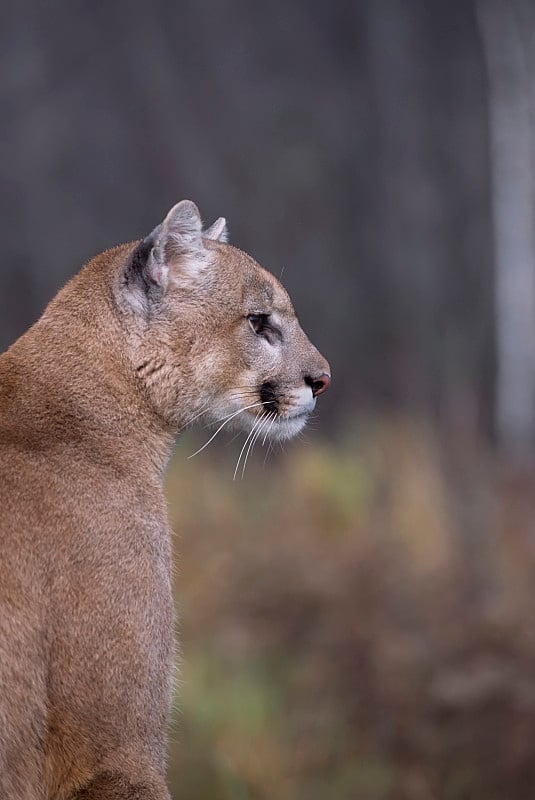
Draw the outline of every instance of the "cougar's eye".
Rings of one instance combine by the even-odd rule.
[[[264,314],[259,313],[257,314],[252,314],[248,315],[248,320],[254,333],[260,335],[265,332],[268,327],[269,314]]]
[[[266,313],[257,313],[253,314],[249,314],[247,318],[254,333],[266,340],[269,344],[274,345],[282,342],[282,331],[273,321],[271,315]]]

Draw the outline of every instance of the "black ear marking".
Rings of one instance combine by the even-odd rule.
[[[153,232],[139,243],[132,254],[129,261],[124,270],[124,283],[127,289],[139,295],[140,293],[150,301],[155,300],[161,297],[163,290],[162,284],[158,281],[159,270],[155,270],[155,262],[153,250],[155,245],[155,237]]]
[[[136,284],[148,292],[153,281],[151,280],[148,268],[148,261],[154,242],[152,234],[140,242],[134,251],[127,265],[124,274],[126,285]]]

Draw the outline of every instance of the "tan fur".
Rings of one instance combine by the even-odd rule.
[[[173,610],[170,575],[170,539],[161,481],[176,433],[198,414],[213,421],[267,397],[264,403],[234,417],[248,432],[269,409],[274,437],[292,436],[303,425],[313,405],[311,384],[319,393],[330,369],[301,331],[287,295],[278,282],[247,255],[224,243],[226,228],[221,219],[203,235],[196,206],[184,200],[145,241],[120,246],[96,257],[54,298],[39,321],[0,358],[0,798],[7,800],[130,798],[158,800],[169,797],[165,784],[165,729],[170,700],[173,659]],[[281,335],[253,331],[254,313],[271,314]]]

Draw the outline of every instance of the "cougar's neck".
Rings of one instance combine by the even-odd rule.
[[[75,448],[87,458],[115,470],[151,475],[161,480],[171,453],[174,437],[173,432],[151,407],[128,359],[124,339],[124,333],[105,283],[93,285],[83,271],[55,297],[39,321],[0,358],[0,413],[12,431],[18,429],[29,445],[59,450]]]

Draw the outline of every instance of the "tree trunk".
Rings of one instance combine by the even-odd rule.
[[[516,5],[505,0],[478,0],[477,9],[488,71],[495,248],[495,292],[497,353],[496,430],[502,446],[512,454],[525,455],[531,451],[535,437],[535,286],[534,211],[532,160],[532,144],[534,133],[531,117],[531,80]]]

